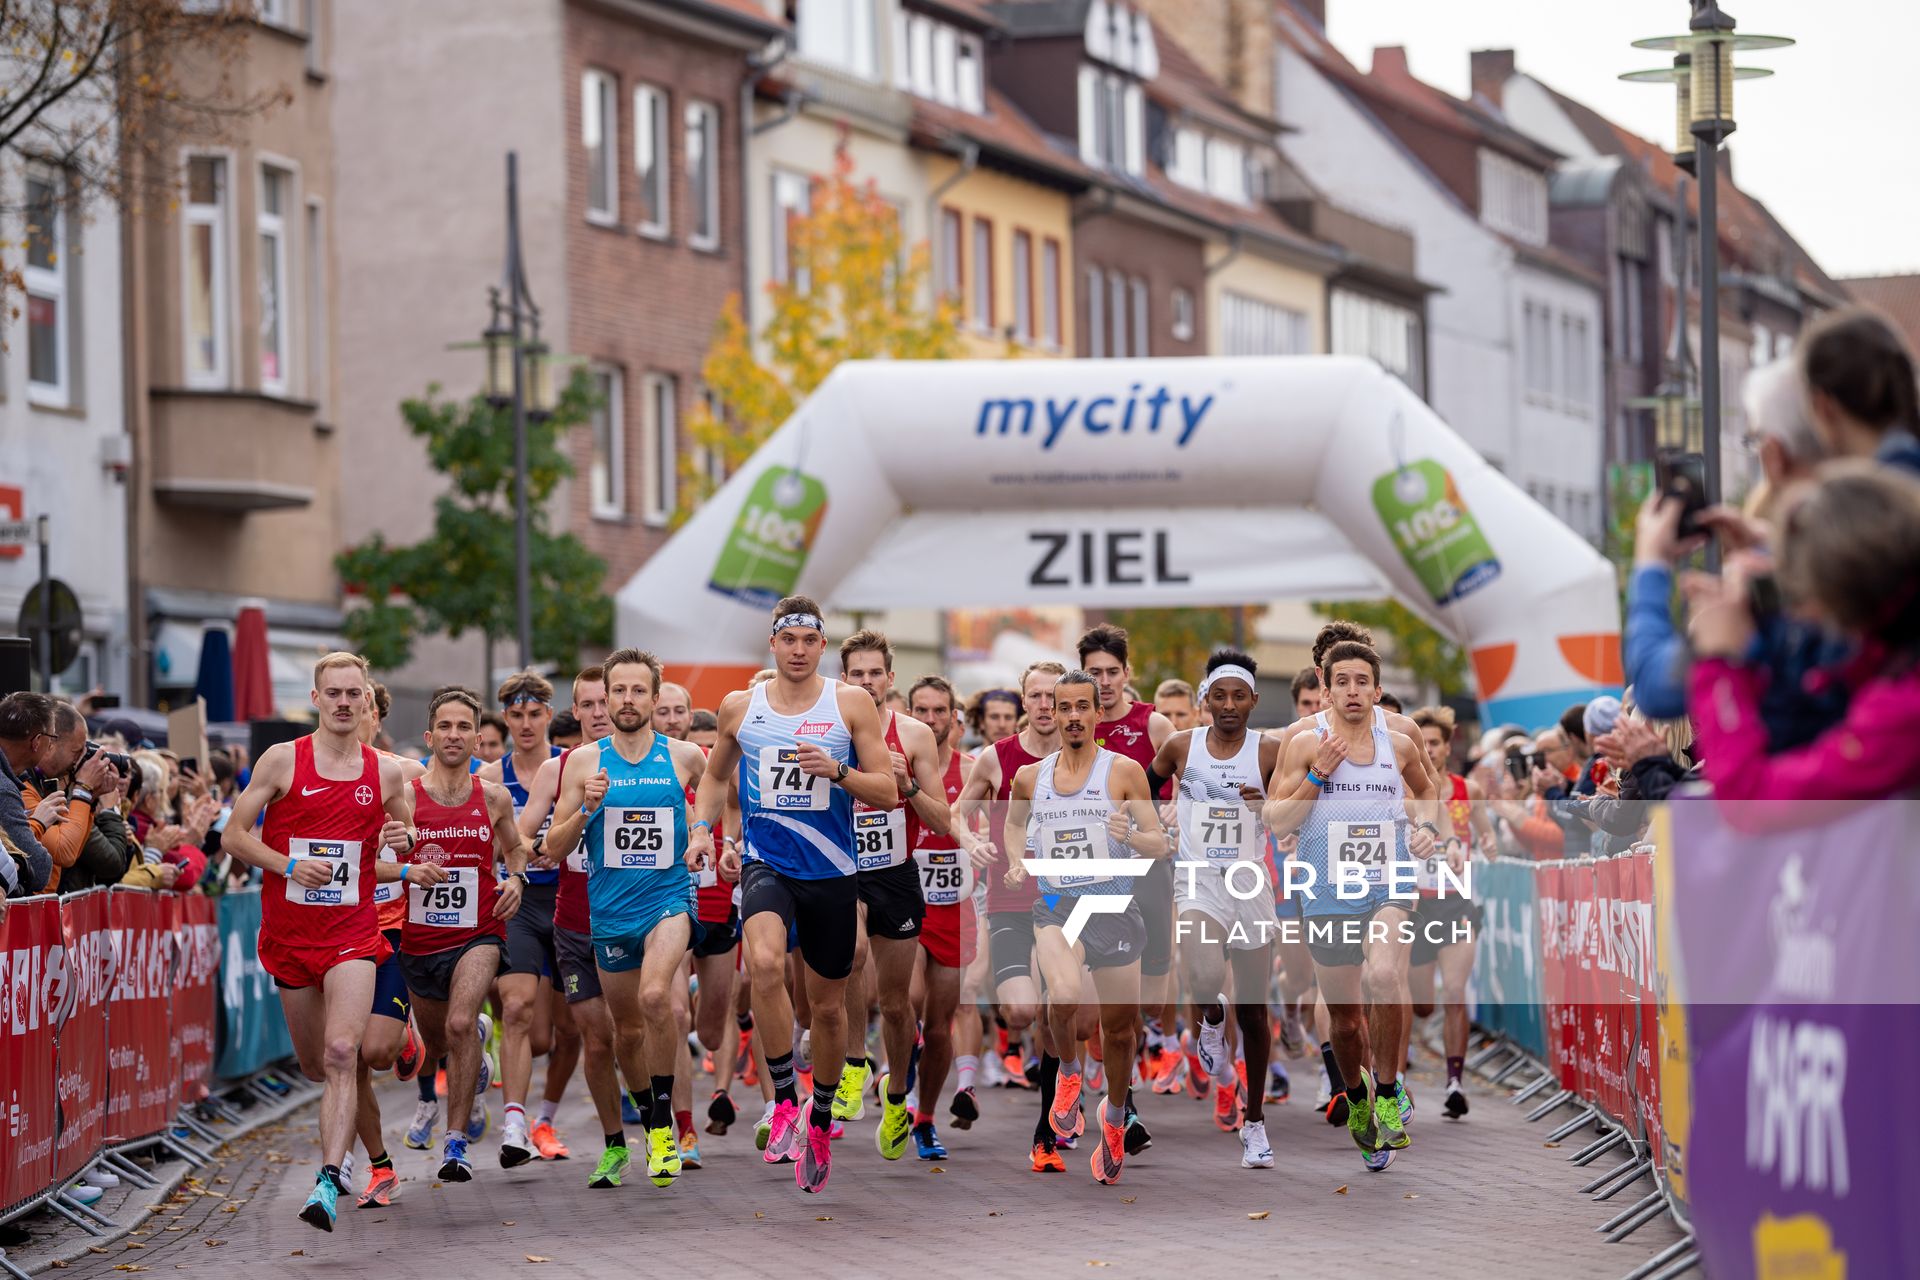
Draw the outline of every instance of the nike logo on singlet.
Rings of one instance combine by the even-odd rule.
[[[304,796],[311,796],[329,788],[324,784],[320,787],[314,788],[307,788],[303,786],[301,793]]]

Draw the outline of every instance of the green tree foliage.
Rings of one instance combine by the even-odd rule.
[[[437,384],[422,398],[405,401],[400,409],[409,433],[423,442],[433,468],[448,479],[448,491],[435,498],[433,531],[420,542],[397,547],[378,533],[335,557],[338,574],[365,602],[348,613],[343,628],[350,642],[379,670],[404,666],[419,636],[442,633],[455,638],[474,630],[497,642],[515,634],[514,449],[512,413],[477,396],[465,401],[441,400]],[[527,425],[533,639],[536,660],[571,668],[583,646],[611,643],[613,606],[602,588],[606,565],[573,536],[550,533],[546,506],[557,485],[572,469],[562,448],[567,430],[586,421],[596,402],[587,379],[577,376],[564,392],[553,416]]]
[[[1253,610],[1233,608],[1193,608],[1185,609],[1127,609],[1106,611],[1106,621],[1128,630],[1130,657],[1134,672],[1134,685],[1143,698],[1150,700],[1158,683],[1174,677],[1197,685],[1204,672],[1206,660],[1215,649],[1234,644],[1236,615],[1242,616],[1244,637],[1251,637]]]
[[[1312,608],[1319,616],[1352,622],[1368,629],[1382,649],[1382,657],[1407,670],[1424,687],[1436,687],[1442,696],[1455,696],[1466,692],[1468,681],[1466,655],[1462,648],[1435,630],[1397,600],[1372,601],[1314,602]]]

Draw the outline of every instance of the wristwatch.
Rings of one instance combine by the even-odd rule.
[[[1418,828],[1426,831],[1437,839],[1440,833],[1436,824],[1430,821],[1423,821],[1417,824]]]
[[[843,782],[850,772],[849,766],[844,760],[838,763],[838,771],[835,776],[834,780],[835,784]]]
[[[509,878],[516,878],[520,880],[524,889],[530,885],[530,878],[524,870],[519,871],[514,871],[509,873]]]
[[[908,783],[910,789],[903,792],[903,799],[910,799],[918,795],[922,789],[916,778],[910,776]]]

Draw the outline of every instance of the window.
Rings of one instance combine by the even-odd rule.
[[[645,379],[643,444],[648,470],[642,516],[649,525],[662,525],[670,518],[677,502],[677,469],[678,461],[676,381],[670,374],[648,374]]]
[[[1221,294],[1220,313],[1222,354],[1233,356],[1267,356],[1307,354],[1311,352],[1311,327],[1307,313],[1228,290]]]
[[[940,217],[939,274],[941,291],[944,296],[957,302],[963,298],[963,218],[957,210],[943,207]]]
[[[1193,293],[1183,288],[1174,288],[1171,297],[1171,335],[1178,342],[1191,342],[1195,333],[1195,306]]]
[[[56,407],[67,407],[70,396],[70,318],[68,314],[70,269],[67,241],[67,215],[63,176],[57,170],[35,169],[29,172],[26,183],[27,256],[24,273],[27,296],[29,396],[33,402]]]
[[[797,22],[798,51],[803,58],[868,79],[877,77],[875,7],[871,0],[798,0]]]
[[[1106,286],[1104,273],[1098,267],[1089,267],[1086,272],[1086,283],[1087,311],[1086,328],[1089,357],[1102,359],[1106,354],[1105,309],[1103,304]]]
[[[285,395],[288,384],[288,256],[285,214],[291,199],[292,175],[284,170],[264,165],[261,170],[260,205],[258,213],[259,330],[260,388],[269,394]]]
[[[1091,163],[1138,176],[1144,172],[1145,142],[1143,93],[1139,84],[1118,74],[1082,64],[1078,72],[1079,140],[1082,156]]]
[[[1047,346],[1056,349],[1062,346],[1061,251],[1058,240],[1048,238],[1043,242],[1041,269],[1041,337]]]
[[[1015,230],[1012,239],[1012,299],[1013,305],[1012,326],[1014,339],[1023,344],[1031,344],[1034,336],[1033,323],[1033,252],[1031,234],[1024,230]]]
[[[1540,245],[1547,243],[1547,183],[1542,173],[1490,149],[1479,151],[1480,216],[1482,222],[1491,228],[1531,244]]]
[[[1523,355],[1526,391],[1531,398],[1551,398],[1554,392],[1553,361],[1553,327],[1551,310],[1543,304],[1527,301],[1523,307],[1524,327],[1524,346]]]
[[[693,102],[686,107],[685,126],[685,165],[691,203],[689,243],[695,248],[715,249],[720,242],[719,173],[719,116],[717,107],[707,103]]]
[[[1208,139],[1206,150],[1206,188],[1208,192],[1222,199],[1244,204],[1249,202],[1246,151],[1241,145],[1224,139]]]
[[[942,103],[958,104],[957,68],[958,34],[955,29],[944,24],[937,24],[933,33],[932,43],[934,100]]]
[[[190,387],[207,388],[227,386],[229,377],[228,342],[227,212],[228,202],[226,163],[221,157],[191,155],[187,162],[186,200],[183,224],[186,241],[183,255],[185,326],[185,380]]]
[[[293,0],[257,0],[258,16],[260,21],[293,30]]]
[[[1338,290],[1332,295],[1330,349],[1332,354],[1370,357],[1416,390],[1421,390],[1420,368],[1422,351],[1419,313],[1411,308],[1367,295]]]
[[[1129,283],[1132,307],[1133,356],[1146,358],[1150,353],[1149,293],[1147,283],[1141,278],[1133,278]]]
[[[1175,130],[1172,140],[1171,152],[1167,169],[1168,177],[1180,185],[1197,190],[1205,190],[1206,181],[1205,138],[1198,130],[1183,127]]]
[[[606,226],[616,223],[618,218],[617,143],[617,116],[614,79],[606,73],[589,69],[582,77],[582,144],[586,153],[588,172],[587,219]]]
[[[1592,410],[1592,384],[1588,346],[1589,324],[1585,318],[1562,316],[1562,326],[1564,369],[1564,396],[1566,408],[1582,417]]]
[[[307,398],[319,406],[321,417],[325,416],[329,387],[330,363],[328,344],[326,256],[324,250],[323,208],[318,200],[308,199],[305,210],[305,276],[307,341],[305,383]]]
[[[1623,256],[1616,258],[1616,303],[1619,309],[1615,334],[1616,349],[1624,360],[1638,363],[1643,357],[1643,336],[1644,308],[1642,286],[1642,264],[1637,260]]]
[[[1129,354],[1128,333],[1129,299],[1126,279],[1120,272],[1111,270],[1107,273],[1108,309],[1111,326],[1110,353],[1117,358],[1124,358]]]
[[[799,264],[793,242],[792,223],[810,213],[811,183],[805,175],[776,169],[772,175],[771,228],[771,273],[774,280],[783,283],[791,282],[804,291],[808,285],[803,273],[796,279]]]
[[[983,333],[992,333],[994,326],[993,238],[992,222],[977,217],[973,220],[971,291],[971,308],[976,327]]]
[[[665,237],[671,230],[670,158],[669,147],[670,113],[668,94],[663,90],[650,85],[641,85],[635,89],[633,97],[635,148],[634,162],[641,206],[638,227],[641,234],[656,237]]]
[[[324,52],[322,48],[323,26],[319,19],[319,0],[302,0],[303,27],[306,35],[305,68],[308,73],[318,75],[324,71]]]
[[[591,416],[591,455],[589,474],[592,516],[603,519],[619,519],[625,516],[624,457],[624,415],[622,378],[619,369],[595,366],[590,375],[596,403]]]
[[[973,35],[961,35],[957,41],[956,56],[956,82],[958,99],[956,105],[975,114],[984,113],[984,60],[980,38]]]
[[[695,472],[706,480],[710,491],[717,491],[727,480],[726,458],[723,449],[696,443],[689,446]],[[698,392],[708,423],[719,424],[725,422],[725,408],[717,393],[711,387],[704,387]]]

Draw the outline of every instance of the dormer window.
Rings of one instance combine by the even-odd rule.
[[[1239,204],[1249,204],[1252,197],[1246,148],[1239,142],[1208,134],[1194,127],[1183,125],[1174,130],[1167,169],[1168,176],[1179,185]]]
[[[895,87],[918,97],[977,114],[984,113],[984,63],[981,39],[977,36],[918,13],[900,11],[895,13],[893,63]]]
[[[1152,25],[1146,13],[1123,3],[1112,3],[1108,0],[1092,0],[1087,12],[1084,39],[1086,53],[1091,59],[1131,73],[1143,80],[1152,80],[1158,73],[1158,59]]]
[[[789,0],[790,14],[796,28],[798,52],[807,61],[830,67],[864,79],[875,79],[879,75],[874,0]]]
[[[1128,77],[1084,63],[1078,73],[1079,140],[1082,157],[1091,164],[1133,176],[1145,175],[1145,118],[1144,95],[1140,84]]]
[[[1529,244],[1545,245],[1548,238],[1548,192],[1546,178],[1542,173],[1493,150],[1482,148],[1479,152],[1480,219],[1486,226]]]

